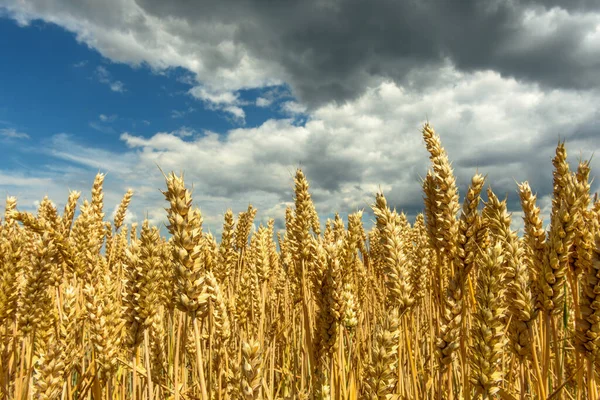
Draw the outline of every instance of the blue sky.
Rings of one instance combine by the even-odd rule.
[[[86,199],[96,172],[105,172],[106,212],[110,218],[127,188],[135,190],[128,221],[164,222],[163,179],[157,165],[166,171],[185,171],[186,182],[194,187],[194,199],[203,212],[207,228],[218,233],[225,210],[244,211],[250,202],[259,209],[257,223],[273,217],[281,228],[286,207],[293,201],[293,174],[299,166],[307,173],[319,214],[324,218],[365,209],[365,223],[373,219],[369,209],[376,191],[383,190],[390,204],[413,217],[422,210],[421,178],[426,174],[429,162],[419,130],[428,118],[440,135],[452,161],[462,194],[475,171],[486,173],[495,192],[509,198],[509,209],[519,216],[515,181],[529,180],[547,216],[552,188],[551,161],[558,138],[565,139],[573,165],[600,148],[600,8],[589,2],[505,2],[494,8],[481,7],[477,1],[424,0],[418,9],[405,2],[372,1],[368,7],[354,0],[311,0],[296,3],[229,0],[199,2],[140,0],[118,0],[69,2],[62,0],[0,0],[0,143],[4,151],[0,161],[0,195],[17,195],[20,209],[32,211],[46,194],[61,208],[70,190],[80,190]],[[600,168],[599,157],[592,159],[592,175]],[[426,14],[430,29],[425,33],[420,22]]]
[[[250,128],[259,126],[269,119],[289,115],[281,110],[281,104],[293,99],[286,84],[237,91],[237,103],[244,105],[244,118],[237,117],[219,107],[196,98],[189,91],[194,85],[193,74],[179,66],[157,71],[146,64],[130,65],[111,61],[89,46],[77,41],[74,34],[53,23],[35,20],[24,26],[5,16],[0,18],[0,51],[6,61],[0,64],[0,140],[6,151],[0,162],[3,177],[13,175],[29,178],[37,187],[24,187],[6,179],[0,182],[5,195],[22,194],[25,190],[43,193],[56,183],[55,175],[63,168],[67,170],[84,167],[87,173],[82,174],[89,184],[95,172],[105,172],[103,165],[87,164],[76,158],[78,149],[96,151],[109,157],[101,162],[108,164],[120,157],[127,157],[128,148],[120,136],[125,133],[148,138],[161,131],[184,136],[197,136],[206,131],[222,134],[233,128]],[[83,180],[70,182],[58,179],[68,187],[82,190]],[[261,96],[276,98],[272,103],[255,105]],[[71,155],[57,151],[61,145],[76,150]],[[294,124],[302,124],[303,115],[294,115]],[[23,204],[25,209],[33,209],[37,202]],[[157,169],[148,172],[158,177],[161,172]]]
[[[118,140],[120,133],[128,132],[147,137],[157,132],[169,132],[183,128],[224,132],[233,127],[248,127],[257,126],[277,114],[277,103],[268,108],[253,105],[260,94],[271,89],[286,91],[285,87],[276,87],[257,90],[243,90],[239,92],[240,101],[250,103],[245,109],[245,120],[236,119],[226,112],[208,108],[188,92],[192,85],[185,83],[191,73],[179,67],[161,71],[153,71],[147,65],[135,66],[112,62],[93,49],[76,41],[75,35],[58,26],[38,20],[23,28],[9,18],[0,18],[0,51],[7,62],[0,63],[0,118],[3,129],[11,129],[28,134],[30,141],[5,141],[13,156],[0,160],[0,169],[20,169],[24,164],[31,168],[36,168],[50,161],[48,156],[36,150],[32,144],[42,143],[54,134],[63,133],[73,136],[80,143],[116,152],[125,150],[125,144]]]

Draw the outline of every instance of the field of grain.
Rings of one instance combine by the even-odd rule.
[[[251,206],[236,217],[227,210],[220,240],[202,230],[203,217],[181,175],[168,174],[164,191],[169,237],[161,237],[158,228],[147,224],[127,226],[122,223],[133,193],[127,192],[113,221],[106,221],[103,207],[103,174],[97,174],[89,200],[79,205],[80,192],[71,192],[62,215],[46,197],[35,215],[20,211],[17,199],[9,196],[0,228],[0,397],[10,399],[502,399],[597,399],[600,334],[600,202],[590,195],[590,163],[581,160],[576,171],[570,171],[564,144],[560,142],[552,162],[553,196],[549,228],[545,231],[536,198],[527,182],[516,185],[525,218],[522,235],[512,230],[506,202],[497,197],[483,175],[475,174],[461,204],[452,168],[438,135],[428,123],[421,130],[432,165],[423,182],[424,209],[411,226],[404,214],[390,209],[382,192],[373,197],[374,228],[365,232],[362,211],[349,215],[347,222],[338,217],[321,227],[303,171],[295,173],[295,205],[286,211],[285,232],[274,232],[274,221],[252,230],[256,210]]]

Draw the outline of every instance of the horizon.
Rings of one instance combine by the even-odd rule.
[[[257,225],[275,217],[278,229],[283,227],[285,207],[293,201],[293,172],[299,166],[306,173],[322,224],[336,212],[343,216],[364,208],[364,222],[370,227],[375,192],[382,189],[391,206],[404,211],[412,220],[423,208],[420,178],[426,175],[429,161],[419,128],[429,119],[452,160],[462,197],[475,171],[488,175],[488,183],[500,198],[506,194],[515,229],[523,225],[515,182],[529,180],[547,222],[552,188],[551,160],[557,141],[565,139],[572,167],[579,158],[589,159],[600,144],[600,65],[600,7],[587,2],[552,2],[498,3],[496,8],[478,6],[473,2],[442,6],[436,1],[425,1],[421,9],[375,2],[367,10],[354,1],[302,3],[287,8],[231,1],[232,9],[210,1],[193,5],[174,1],[167,7],[151,1],[111,0],[111,9],[96,4],[0,0],[0,49],[6,62],[0,63],[0,141],[6,152],[0,163],[0,193],[16,196],[21,210],[33,211],[45,195],[62,208],[71,189],[88,196],[96,172],[105,172],[105,213],[111,218],[128,187],[135,190],[127,221],[140,223],[145,216],[162,227],[165,220],[164,180],[156,165],[166,171],[185,171],[187,185],[194,185],[194,202],[203,212],[207,229],[219,234],[225,210],[244,211],[250,202],[258,210]],[[412,22],[426,15],[435,27],[426,32]],[[592,177],[600,167],[597,157],[592,159]],[[592,193],[599,190],[598,180],[593,182]]]

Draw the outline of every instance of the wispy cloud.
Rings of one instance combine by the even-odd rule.
[[[237,106],[227,106],[222,109],[222,110],[232,115],[237,122],[245,123],[245,113],[243,109],[241,107]]]
[[[192,107],[187,108],[189,109],[183,110],[172,110],[171,113],[171,118],[175,119],[182,118],[188,114],[189,114],[195,111],[196,110]]]
[[[208,109],[222,111],[227,113],[234,117],[235,122],[241,123],[245,123],[245,113],[241,106],[246,104],[239,98],[239,93],[231,91],[216,90],[201,86],[197,86],[190,89],[189,92],[193,97],[202,101]]]
[[[170,133],[172,134],[183,138],[186,137],[190,137],[198,133],[195,129],[189,127],[183,126],[178,129]]]
[[[72,136],[63,133],[52,136],[50,146],[45,150],[51,155],[60,159],[84,166],[96,169],[100,169],[108,172],[122,174],[127,174],[133,169],[127,154],[117,154],[100,148],[86,147],[72,140]]]
[[[117,92],[123,92],[125,91],[123,83],[119,81],[114,81],[116,82],[111,82],[109,86],[110,86],[111,90]]]
[[[8,186],[31,187],[47,185],[51,182],[51,179],[46,178],[32,177],[28,177],[14,171],[10,171],[10,173],[5,173],[2,171],[0,171],[0,181],[2,182],[1,186]]]
[[[118,119],[118,115],[114,114],[108,115],[104,114],[100,114],[98,118],[99,122],[97,121],[93,121],[89,122],[89,126],[93,129],[103,133],[110,134],[114,134],[116,131],[110,124]]]
[[[194,76],[192,74],[186,73],[186,74],[179,76],[176,80],[181,83],[189,85],[195,85],[198,83]]]
[[[115,133],[115,129],[110,126],[108,126],[102,125],[94,121],[89,122],[89,126],[93,129],[103,133],[110,134]]]
[[[100,114],[99,116],[99,120],[106,123],[110,123],[115,121],[118,117],[118,115],[114,114],[110,115]]]
[[[112,76],[106,68],[102,66],[98,66],[95,71],[95,76],[101,84],[102,83],[108,85],[112,91],[117,92],[125,92],[126,90],[123,83],[117,80],[113,80]]]
[[[265,108],[278,103],[286,99],[291,99],[292,96],[288,89],[282,86],[278,86],[268,89],[258,97],[255,101],[255,106]]]
[[[83,60],[81,61],[74,64],[73,63],[73,67],[77,68],[81,68],[87,65],[88,64],[88,60]]]
[[[16,129],[12,128],[2,128],[4,129],[0,129],[0,137],[2,137],[6,139],[28,139],[31,137],[26,133],[17,131]]]

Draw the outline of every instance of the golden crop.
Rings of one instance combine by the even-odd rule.
[[[480,201],[486,178],[475,173],[461,206],[453,170],[437,133],[427,123],[422,131],[432,166],[423,181],[424,210],[411,226],[405,215],[389,208],[383,193],[376,194],[372,208],[376,220],[372,230],[364,232],[361,211],[349,215],[346,225],[338,215],[322,229],[302,170],[296,172],[294,206],[286,211],[285,232],[275,233],[273,220],[252,230],[256,210],[251,206],[235,218],[230,209],[225,214],[221,242],[202,230],[203,218],[181,176],[172,173],[165,177],[169,239],[144,220],[140,227],[123,223],[133,192],[127,191],[112,223],[104,219],[103,174],[96,175],[90,202],[84,201],[74,219],[80,193],[72,192],[61,215],[46,197],[35,215],[17,211],[17,199],[8,197],[0,231],[0,399],[396,399],[597,399],[600,351],[600,202],[590,197],[590,162],[581,161],[576,171],[570,171],[564,144],[559,143],[553,162],[553,196],[549,230],[544,230],[536,198],[527,182],[517,185],[525,221],[522,237],[512,230],[506,204],[487,187],[487,202]]]

